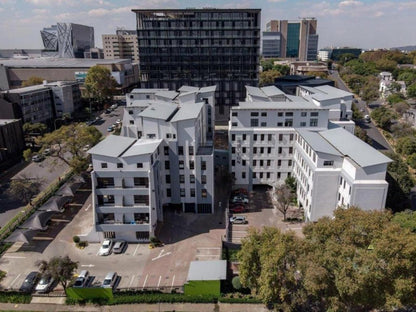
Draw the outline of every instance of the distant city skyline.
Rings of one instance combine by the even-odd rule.
[[[347,46],[367,49],[374,48],[388,48],[407,45],[416,45],[416,33],[412,27],[416,13],[416,2],[412,0],[388,0],[384,1],[374,0],[329,0],[325,1],[305,0],[243,0],[239,1],[231,0],[224,5],[224,1],[213,0],[208,2],[210,7],[221,8],[262,8],[262,30],[267,22],[273,19],[297,19],[301,17],[314,17],[318,19],[319,48],[334,46]],[[127,29],[135,29],[135,14],[130,10],[135,9],[160,8],[202,8],[206,6],[207,1],[173,0],[151,0],[145,1],[117,0],[0,0],[0,49],[43,48],[40,32],[42,28],[61,22],[68,22],[77,23],[94,27],[97,47],[102,47],[101,34],[115,33],[116,27],[123,27]]]

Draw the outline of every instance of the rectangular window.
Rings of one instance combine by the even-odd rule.
[[[280,179],[281,177],[281,172],[277,172],[277,178]]]
[[[293,116],[293,112],[287,112],[286,111],[285,116],[289,117]]]
[[[206,161],[201,161],[201,170],[206,170]]]
[[[260,154],[264,154],[264,147],[261,147],[260,150]]]
[[[292,160],[289,160],[288,162],[288,166],[291,167],[292,165]]]
[[[294,134],[291,134],[289,135],[290,141],[293,141],[294,137]]]
[[[278,112],[277,116],[278,114],[278,117],[282,117],[283,116],[283,112]]]
[[[263,117],[267,117],[267,112],[261,112],[261,116]]]
[[[238,112],[232,112],[232,116],[234,117],[238,117]]]
[[[242,172],[242,179],[245,179],[246,177],[246,172]]]
[[[101,168],[108,168],[108,167],[107,163],[101,163]]]
[[[260,160],[260,166],[263,167],[264,163],[264,161],[262,160]]]
[[[253,141],[257,141],[257,134],[254,134],[253,137]]]
[[[134,203],[137,204],[142,204],[149,205],[149,195],[134,195]]]
[[[267,153],[270,154],[271,154],[272,148],[270,147],[268,147]]]
[[[307,116],[307,112],[301,112],[301,117],[306,117]]]
[[[293,125],[293,119],[286,119],[285,122],[285,127],[292,127]]]
[[[279,141],[283,141],[283,134],[279,134]]]
[[[289,147],[289,154],[292,154],[293,152],[293,147]]]
[[[189,166],[190,170],[194,170],[194,161],[192,160],[189,161]]]
[[[256,160],[253,160],[253,167],[257,166],[256,165]]]
[[[179,175],[179,182],[181,183],[185,183],[185,176],[183,175]]]
[[[271,166],[271,160],[267,160],[267,166]]]
[[[178,146],[178,155],[183,155],[184,150],[183,152],[183,146]]]
[[[265,122],[261,122],[261,127],[267,127],[267,123]]]
[[[272,134],[268,134],[268,141],[272,141]]]
[[[281,148],[280,146],[278,149],[278,154],[282,154],[283,150],[282,146]]]
[[[246,153],[246,147],[243,147],[242,150],[243,153]]]
[[[184,161],[180,160],[179,163],[179,169],[184,169]]]
[[[195,175],[190,175],[190,183],[193,184],[195,183]]]
[[[263,177],[263,172],[260,172],[259,174],[259,178],[262,179]]]
[[[232,147],[231,149],[231,153],[234,154],[236,149],[234,148],[236,147]]]
[[[194,147],[193,146],[189,146],[188,148],[189,152],[189,155],[194,155]]]
[[[252,174],[252,178],[255,179],[256,179],[256,172],[253,172]]]
[[[239,126],[238,125],[238,123],[236,122],[232,122],[232,126],[235,127]]]
[[[264,141],[265,137],[265,135],[263,134],[260,135],[260,140],[263,141]]]
[[[234,158],[231,162],[231,165],[234,166],[235,166],[235,162]]]
[[[318,117],[319,116],[319,112],[311,112],[310,115],[312,117]]]
[[[242,161],[242,166],[246,166],[246,160],[244,158]]]
[[[310,126],[312,127],[316,127],[318,124],[318,119],[310,119]]]
[[[269,179],[270,179],[270,172],[267,172],[266,174],[266,178]]]
[[[123,164],[121,163],[117,163],[117,168],[123,168]]]
[[[166,146],[164,148],[164,155],[169,155],[169,148],[170,147]]]
[[[323,162],[324,167],[325,166],[333,166],[334,162],[335,161],[330,160],[332,161],[327,161],[329,160]]]
[[[235,141],[235,134],[232,134],[231,139],[233,141]]]
[[[148,188],[149,184],[148,178],[146,177],[134,177],[133,182],[134,180],[134,186],[137,186],[144,187]]]
[[[195,197],[195,188],[191,188],[190,191],[190,195],[191,197]]]
[[[171,179],[170,175],[166,175],[165,177],[166,183],[171,183]]]
[[[259,125],[258,120],[259,119],[251,119],[250,124],[251,127],[258,127],[258,123]]]
[[[207,182],[207,176],[206,175],[202,175],[201,178],[201,184],[206,184]]]
[[[186,189],[182,188],[180,190],[180,197],[185,197],[185,190]]]
[[[170,162],[169,161],[165,161],[165,169],[168,170],[170,169]]]
[[[306,127],[306,122],[300,122],[300,127]]]
[[[253,154],[256,154],[257,152],[257,147],[254,147],[253,150]]]
[[[207,196],[207,190],[205,189],[201,189],[201,196],[202,198],[206,198]]]
[[[246,138],[246,134],[243,134],[243,139],[245,142]]]
[[[251,114],[250,115],[254,117],[260,116],[259,115],[259,113],[257,112],[251,112]]]
[[[283,125],[283,123],[282,122],[278,122],[277,125],[277,127],[282,127]]]
[[[278,160],[278,165],[280,168],[281,164],[281,160]]]

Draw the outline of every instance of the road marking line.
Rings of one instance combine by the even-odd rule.
[[[21,273],[17,275],[17,276],[12,282],[9,287],[12,288],[12,286],[21,275]]]
[[[81,265],[81,267],[95,267],[95,265],[91,264],[87,264],[89,265]]]
[[[24,259],[27,257],[21,256],[12,256],[4,255],[3,258],[18,259]]]
[[[88,211],[91,206],[91,204],[89,204],[85,210],[86,211]]]
[[[143,284],[142,290],[144,290],[145,286],[146,283],[148,278],[148,274],[147,273],[145,280]]]
[[[132,284],[135,277],[135,275],[133,275],[130,282],[129,286],[130,288]]]
[[[160,287],[161,277],[160,275],[157,287],[158,289]]]
[[[164,254],[162,254],[164,250],[162,250],[158,256],[152,259],[152,261],[159,259],[163,257],[171,254],[171,252],[168,252]]]
[[[175,275],[174,275],[172,280],[171,287],[171,292],[173,289],[173,287],[175,279]]]
[[[140,245],[138,243],[137,246],[135,249],[133,256],[135,256],[138,248],[139,248]]]

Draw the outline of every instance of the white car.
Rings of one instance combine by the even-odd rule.
[[[43,293],[47,292],[51,290],[51,287],[54,281],[54,278],[50,276],[43,276],[40,280],[36,286],[35,290],[38,292]]]
[[[244,224],[248,223],[248,222],[245,216],[244,216],[238,215],[240,216],[235,216],[231,217],[229,221],[231,222],[229,223],[236,224]]]
[[[101,256],[105,256],[110,254],[113,246],[113,241],[110,239],[105,239],[102,244],[99,250],[98,254]]]

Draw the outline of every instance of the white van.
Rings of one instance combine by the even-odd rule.
[[[104,280],[103,279],[102,287],[105,288],[113,288],[116,282],[118,276],[116,272],[109,272],[106,276]]]

